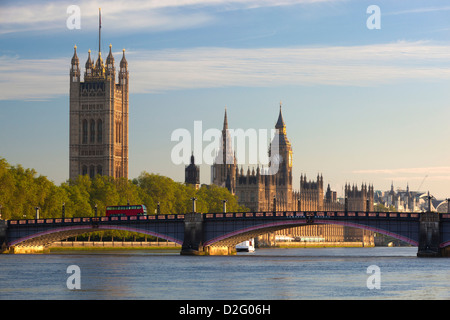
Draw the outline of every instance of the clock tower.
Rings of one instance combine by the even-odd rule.
[[[275,175],[276,191],[276,198],[277,210],[292,210],[289,208],[293,208],[292,189],[292,148],[286,134],[286,126],[283,119],[281,108],[281,102],[280,105],[280,110],[277,122],[275,126],[276,132],[271,144],[271,149],[269,152],[269,157],[271,160],[271,165],[274,169],[272,173]]]

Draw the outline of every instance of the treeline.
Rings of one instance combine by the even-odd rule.
[[[94,208],[97,204],[98,215],[104,217],[106,206],[133,204],[145,204],[150,215],[155,213],[159,201],[161,214],[172,214],[192,212],[192,197],[197,197],[197,212],[222,212],[223,200],[227,200],[227,211],[248,211],[243,207],[239,206],[236,198],[225,188],[203,185],[199,190],[161,175],[144,172],[137,178],[130,180],[123,178],[115,178],[97,175],[93,180],[86,176],[79,176],[75,181],[69,180],[60,185],[56,185],[44,176],[40,175],[33,169],[25,169],[21,165],[11,166],[4,158],[0,158],[0,202],[2,219],[35,219],[35,207],[39,207],[40,218],[52,218],[61,217],[63,204],[65,208],[65,217],[83,217],[94,216]]]

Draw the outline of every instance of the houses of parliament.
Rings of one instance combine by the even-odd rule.
[[[70,70],[70,148],[69,163],[70,179],[74,180],[80,175],[89,175],[92,179],[96,174],[110,176],[116,178],[123,177],[128,178],[128,138],[129,82],[128,66],[124,48],[117,72],[111,44],[109,48],[109,53],[104,63],[102,56],[100,44],[95,64],[91,57],[91,51],[89,50],[84,72],[84,81],[81,81],[81,72],[79,59],[77,55],[77,49],[75,45]],[[116,84],[116,74],[118,79]]]
[[[308,180],[306,176],[302,174],[298,185],[300,190],[295,190],[292,174],[293,168],[293,152],[291,144],[287,136],[286,125],[284,121],[280,104],[280,110],[275,126],[275,134],[271,144],[277,143],[278,153],[273,155],[269,154],[269,160],[277,162],[277,170],[272,174],[265,173],[261,167],[252,168],[248,167],[246,171],[237,165],[236,157],[232,148],[228,128],[228,120],[227,111],[225,111],[222,133],[222,139],[217,157],[211,168],[211,183],[226,188],[238,198],[238,203],[246,207],[252,212],[277,211],[374,211],[374,191],[373,186],[363,184],[360,189],[354,185],[345,185],[345,203],[338,202],[336,192],[332,191],[329,184],[325,191],[323,176],[318,174],[315,180]],[[276,232],[276,235],[286,235],[292,238],[320,238],[324,241],[340,242],[345,241],[361,241],[366,245],[373,245],[373,233],[364,230],[334,225],[311,225],[286,229]],[[199,182],[199,170],[191,156],[191,164],[186,167],[185,180],[186,184],[195,184],[198,188]]]

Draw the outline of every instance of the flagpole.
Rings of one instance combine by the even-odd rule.
[[[101,53],[101,8],[99,8],[99,53]]]

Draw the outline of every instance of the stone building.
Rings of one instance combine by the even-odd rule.
[[[195,189],[199,189],[200,185],[200,170],[199,166],[195,165],[195,159],[193,154],[192,153],[190,160],[190,164],[185,167],[185,184],[194,186]]]
[[[301,175],[300,180],[299,191],[294,190],[292,174],[293,152],[286,131],[286,127],[280,106],[279,116],[275,126],[276,132],[271,144],[278,143],[278,154],[271,155],[269,150],[270,167],[273,161],[277,161],[278,169],[274,174],[268,174],[267,169],[259,167],[253,168],[248,167],[245,171],[243,167],[238,167],[234,153],[232,149],[228,132],[228,120],[226,110],[222,134],[222,140],[217,157],[211,168],[211,182],[219,186],[225,187],[238,198],[238,203],[248,208],[253,212],[272,211],[345,211],[345,205],[337,201],[336,192],[331,190],[329,185],[324,195],[323,179],[322,175],[318,175],[316,181],[309,181],[305,175]],[[346,241],[350,239],[363,241],[364,237],[374,236],[371,232],[369,236],[361,230],[335,225],[314,225],[285,229],[275,233],[300,238],[311,234],[316,238],[320,236],[327,241]],[[373,210],[373,187],[365,187],[360,191],[354,188],[346,190],[346,197],[351,209],[360,211]]]
[[[98,56],[96,61],[91,60],[91,51],[89,50],[84,72],[84,81],[81,81],[81,70],[76,46],[75,45],[70,70],[70,153],[69,157],[70,179],[75,179],[80,175],[89,175],[92,179],[96,174],[111,176],[116,178],[121,177],[128,178],[128,123],[129,101],[129,79],[128,66],[124,48],[118,71],[116,71],[115,62],[110,45],[108,55],[104,64],[99,44]]]

